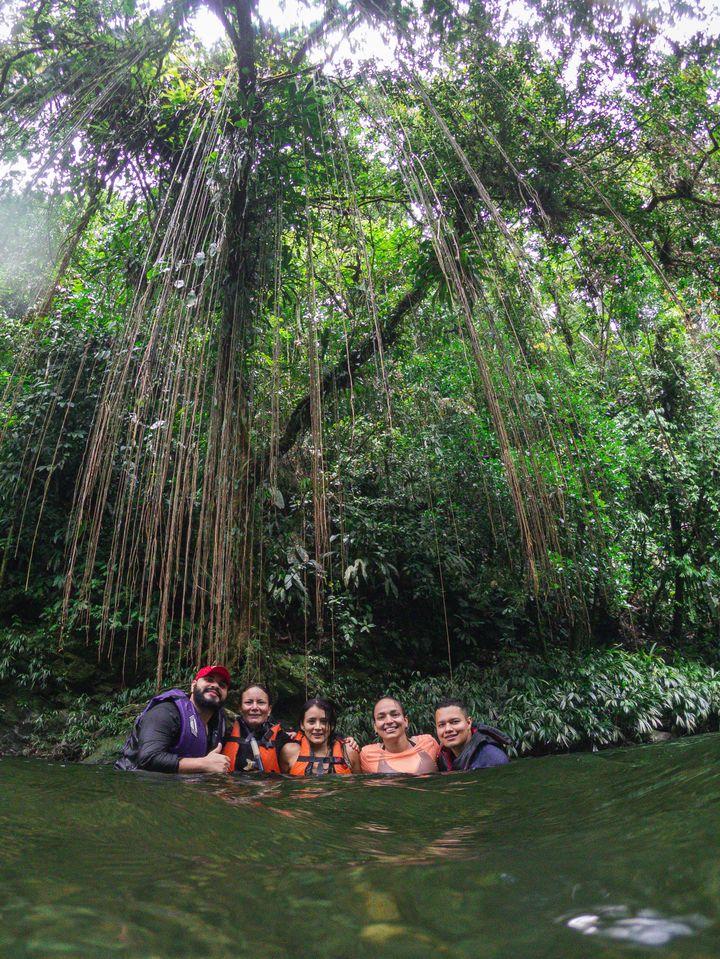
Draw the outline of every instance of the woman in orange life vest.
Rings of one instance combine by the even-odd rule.
[[[318,776],[328,774],[347,774],[360,772],[360,762],[358,752],[351,747],[335,733],[336,712],[332,702],[322,698],[312,698],[303,705],[299,721],[299,732],[295,741],[283,746],[280,755],[280,764],[282,771],[294,776]]]
[[[373,712],[374,729],[382,742],[364,746],[360,753],[361,769],[363,773],[405,773],[415,775],[437,772],[437,759],[440,752],[440,745],[432,736],[424,734],[408,736],[409,721],[400,702],[393,697],[388,696],[376,701]]]
[[[230,758],[229,772],[255,772],[280,773],[279,755],[282,748],[292,741],[292,736],[282,729],[281,724],[273,724],[270,717],[271,707],[271,698],[267,687],[258,683],[245,686],[240,695],[240,715],[236,718],[229,736],[226,736],[223,754]]]

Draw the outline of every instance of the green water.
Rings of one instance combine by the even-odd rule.
[[[49,764],[36,760],[0,760],[0,955],[16,957],[245,957],[273,959],[288,957],[456,957],[460,959],[532,959],[626,955],[717,957],[720,953],[720,860],[718,856],[720,734],[655,746],[523,761],[501,768],[464,775],[390,779],[340,777],[309,784],[301,780],[222,780],[123,774],[104,768]]]

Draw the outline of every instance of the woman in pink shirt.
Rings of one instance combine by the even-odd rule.
[[[375,704],[373,712],[374,728],[382,742],[364,746],[360,753],[361,769],[362,773],[401,773],[419,775],[438,771],[436,761],[440,751],[439,743],[431,735],[421,734],[410,738],[407,733],[409,722],[401,703],[393,697],[384,697]]]

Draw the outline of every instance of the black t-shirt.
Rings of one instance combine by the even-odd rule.
[[[180,757],[170,751],[180,738],[182,724],[178,709],[173,701],[165,701],[157,704],[148,711],[134,728],[124,746],[120,757],[116,764],[116,768],[128,771],[138,769],[168,773],[177,773]],[[215,748],[219,741],[219,710],[213,717],[208,726],[208,752]]]

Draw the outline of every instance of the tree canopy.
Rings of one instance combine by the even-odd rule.
[[[682,36],[675,21],[696,12],[533,0],[520,21],[502,2],[316,3],[309,26],[280,26],[253,0],[214,0],[206,5],[223,25],[224,41],[205,48],[194,35],[195,0],[38,0],[10,4],[0,55],[0,139],[3,149],[0,219],[19,225],[0,253],[4,392],[0,409],[0,531],[5,621],[54,629],[60,642],[82,634],[124,664],[152,653],[160,680],[169,660],[224,657],[256,670],[281,659],[325,675],[387,663],[455,664],[482,657],[512,638],[578,643],[661,636],[674,643],[717,637],[719,618],[717,299],[720,240],[718,44],[699,21]],[[390,65],[361,50],[368,32],[394,49]]]

